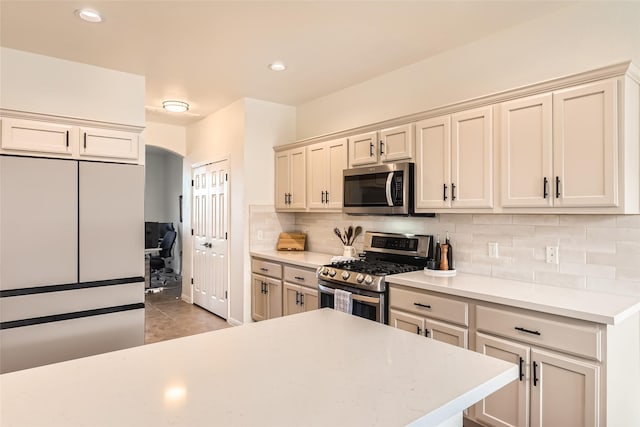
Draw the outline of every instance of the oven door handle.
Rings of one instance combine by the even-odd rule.
[[[352,300],[362,302],[375,304],[379,304],[380,302],[380,298],[369,297],[357,294],[352,293]],[[319,284],[318,286],[319,290],[320,291],[324,293],[335,294],[335,290],[332,288],[327,287]]]
[[[394,176],[394,172],[389,172],[387,177],[386,184],[386,197],[388,206],[389,206],[393,207],[394,205],[392,196],[391,192],[393,179]]]

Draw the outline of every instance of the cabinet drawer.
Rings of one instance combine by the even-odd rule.
[[[466,326],[469,326],[468,311],[468,304],[463,302],[436,296],[422,292],[393,287],[390,288],[390,297],[389,295],[390,306],[396,308],[409,312]]]
[[[293,283],[312,288],[317,288],[317,279],[314,271],[302,268],[288,266],[284,266],[284,280],[287,282]]]
[[[595,325],[574,321],[570,319],[562,320],[549,319],[530,314],[519,313],[481,306],[476,307],[476,321],[478,330],[532,344],[555,349],[568,353],[574,354],[601,361],[601,332]]]
[[[259,259],[252,259],[252,272],[258,273],[264,275],[280,279],[282,278],[282,267],[280,264]]]

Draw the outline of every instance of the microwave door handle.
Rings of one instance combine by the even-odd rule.
[[[386,197],[388,206],[394,207],[392,206],[394,206],[391,192],[394,172],[389,172],[386,182]]]

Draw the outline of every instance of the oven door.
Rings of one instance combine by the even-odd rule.
[[[338,284],[320,281],[318,286],[319,296],[319,308],[334,308],[334,296],[336,288],[344,290],[352,293],[352,314],[361,317],[381,323],[386,323],[385,302],[386,297],[384,293],[369,292]]]

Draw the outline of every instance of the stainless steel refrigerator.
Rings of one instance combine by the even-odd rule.
[[[8,156],[2,155],[0,159],[0,373],[141,345],[144,341],[144,168],[140,165]]]

